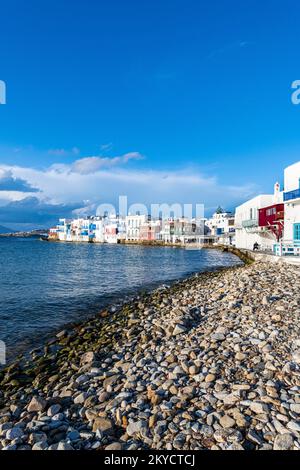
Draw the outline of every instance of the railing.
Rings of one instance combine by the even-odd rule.
[[[242,222],[242,227],[245,228],[251,228],[258,227],[258,220],[256,219],[251,219],[243,221]]]
[[[292,191],[286,192],[284,194],[284,201],[288,201],[300,198],[300,188],[297,189]]]
[[[274,244],[273,248],[274,252],[277,256],[300,256],[300,242],[294,241],[285,241],[285,242]]]

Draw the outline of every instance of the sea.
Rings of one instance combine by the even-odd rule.
[[[173,282],[187,277],[195,273],[214,270],[222,267],[237,266],[243,263],[233,254],[211,249],[189,249],[166,247],[51,242],[43,241],[38,238],[4,238],[0,239],[0,342],[6,346],[6,361],[11,361],[17,356],[42,345],[44,341],[71,323],[83,321],[94,315],[106,306],[139,293],[152,290],[162,285],[168,285]]]

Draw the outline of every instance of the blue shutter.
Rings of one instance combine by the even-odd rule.
[[[296,223],[298,224],[294,224],[294,241],[300,241],[300,223]]]

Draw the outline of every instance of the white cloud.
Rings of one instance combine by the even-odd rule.
[[[103,168],[107,168],[128,163],[131,160],[140,160],[144,158],[140,153],[136,152],[132,152],[124,155],[111,158],[95,156],[83,158],[76,161],[70,166],[69,165],[70,170],[76,173],[85,174],[89,174],[94,173]]]
[[[14,177],[26,181],[28,185],[39,188],[40,192],[35,195],[39,200],[54,204],[72,204],[76,201],[84,201],[78,205],[78,210],[85,206],[91,213],[98,203],[116,203],[119,195],[127,195],[129,204],[138,203],[149,205],[161,203],[204,204],[208,207],[215,207],[220,204],[225,208],[231,209],[237,204],[257,193],[258,189],[255,185],[249,184],[242,186],[223,185],[219,183],[217,176],[208,176],[192,169],[184,171],[169,170],[171,171],[130,169],[117,167],[117,161],[113,164],[99,157],[90,157],[80,160],[70,165],[54,165],[44,170],[18,166],[2,167],[5,171],[9,170]],[[122,157],[114,157],[123,163],[130,160],[134,154],[128,154]],[[21,198],[13,199],[13,194],[1,194],[1,199],[14,200]]]

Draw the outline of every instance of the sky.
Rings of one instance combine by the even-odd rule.
[[[6,105],[0,105],[0,224],[13,228],[46,227],[53,224],[58,217],[94,213],[100,203],[116,203],[118,195],[127,195],[130,203],[204,203],[208,215],[219,205],[228,210],[257,194],[272,192],[275,181],[282,182],[284,168],[300,159],[300,106],[292,104],[292,83],[300,78],[300,3],[294,0],[226,0],[205,1],[195,0],[42,0],[0,0],[0,79],[6,83]]]

